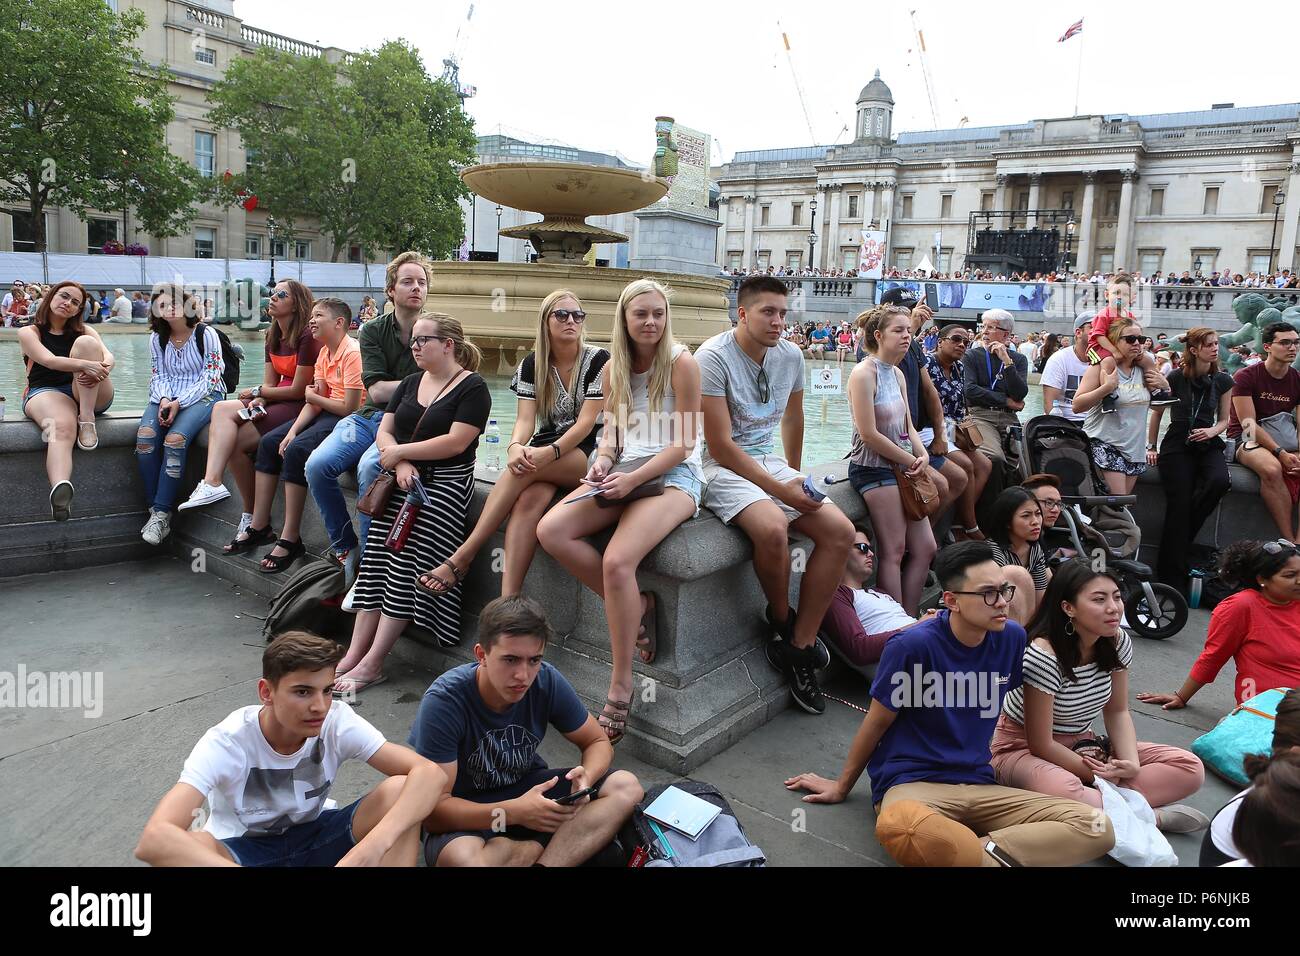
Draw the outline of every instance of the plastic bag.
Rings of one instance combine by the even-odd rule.
[[[1098,776],[1093,783],[1102,793],[1104,810],[1111,821],[1116,839],[1115,846],[1108,855],[1125,865],[1132,867],[1169,867],[1178,865],[1178,858],[1168,841],[1156,826],[1155,813],[1140,792],[1129,788],[1116,787]]]

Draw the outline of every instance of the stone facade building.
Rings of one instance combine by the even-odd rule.
[[[809,265],[809,234],[817,236],[810,265],[825,270],[855,268],[862,229],[880,228],[887,232],[889,267],[912,268],[927,256],[944,273],[963,267],[971,212],[1008,213],[988,218],[994,228],[1059,228],[1075,219],[1069,262],[1079,271],[1122,267],[1144,273],[1191,270],[1199,259],[1203,270],[1266,271],[1274,249],[1278,268],[1294,268],[1297,262],[1297,224],[1300,219],[1300,103],[1241,108],[1227,104],[1204,111],[1145,115],[1098,115],[1036,120],[1012,125],[892,134],[893,96],[878,72],[857,97],[855,139],[846,145],[741,152],[713,173],[721,188],[718,261],[725,269]],[[1054,227],[1040,211],[1061,210]],[[818,200],[815,224],[811,217],[812,201]]]

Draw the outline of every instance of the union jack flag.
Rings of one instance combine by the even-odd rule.
[[[1081,33],[1083,29],[1083,18],[1071,25],[1059,39],[1058,42],[1064,42],[1075,35]]]

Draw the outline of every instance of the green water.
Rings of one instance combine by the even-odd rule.
[[[843,395],[824,398],[811,396],[810,383],[805,382],[805,427],[803,465],[829,462],[842,457],[849,451],[852,429],[847,401]],[[146,402],[150,365],[148,335],[121,334],[106,337],[117,362],[113,376],[116,391],[113,413],[141,412]],[[511,376],[509,363],[489,357],[483,372],[493,398],[493,414],[500,428],[503,450],[515,423],[516,398],[508,389]],[[17,340],[0,340],[0,395],[6,398],[6,420],[21,418],[21,395],[25,380],[25,373]],[[243,347],[248,358],[241,365],[241,387],[250,387],[262,381],[264,366],[258,359],[261,349],[260,338],[245,338],[235,335]],[[1039,387],[1032,385],[1022,417],[1025,421],[1042,411],[1042,393]],[[808,378],[823,368],[836,368],[835,363],[807,361]],[[487,461],[488,447],[481,441],[478,453],[480,461]],[[846,382],[852,364],[840,364],[842,382]],[[778,433],[777,448],[781,447]]]

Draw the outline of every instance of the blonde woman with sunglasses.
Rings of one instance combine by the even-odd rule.
[[[579,486],[588,469],[588,458],[597,442],[597,420],[603,408],[602,372],[610,356],[606,350],[585,343],[586,314],[578,297],[568,290],[556,290],[541,303],[534,350],[520,362],[509,388],[518,396],[516,421],[507,451],[507,461],[470,536],[443,564],[420,577],[420,585],[434,594],[444,593],[461,580],[479,551],[507,518],[502,575],[502,596],[519,594],[537,547],[537,526],[559,489],[566,492]]]

